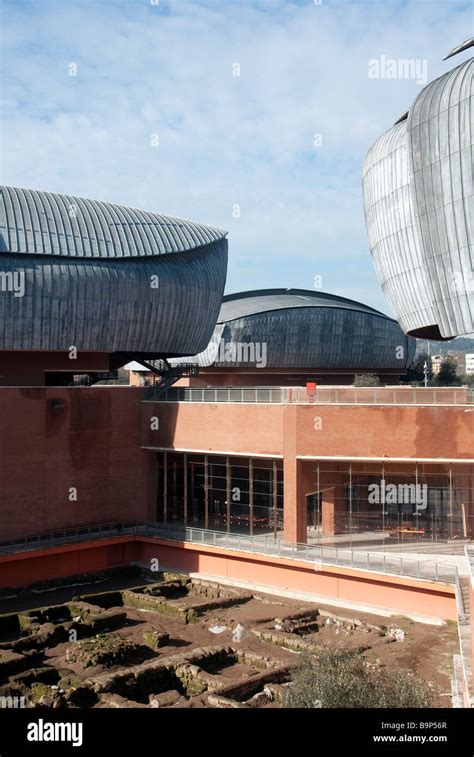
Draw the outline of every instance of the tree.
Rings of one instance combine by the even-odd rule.
[[[368,708],[385,707],[389,708],[432,707],[434,702],[435,688],[418,677],[411,671],[395,667],[387,668],[368,662],[359,651],[332,647],[323,647],[315,654],[303,653],[285,698],[285,706],[292,708]]]
[[[424,366],[426,361],[428,369],[428,378],[431,379],[431,360],[429,356],[426,352],[420,352],[407,370],[406,377],[409,383],[416,383],[424,384]]]
[[[354,376],[354,380],[353,385],[357,387],[374,387],[381,386],[381,382],[379,377],[374,374],[358,374]]]
[[[441,363],[439,371],[433,378],[432,383],[435,386],[458,386],[461,384],[461,380],[457,374],[457,365],[455,360],[450,356],[446,356]]]

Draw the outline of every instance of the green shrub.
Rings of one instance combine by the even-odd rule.
[[[357,387],[376,387],[381,386],[381,380],[377,375],[373,374],[358,374],[354,376],[354,380],[353,385]]]
[[[427,707],[433,706],[435,692],[433,687],[408,670],[397,668],[387,668],[368,662],[360,652],[338,648],[323,648],[315,655],[303,653],[285,698],[285,706],[292,708],[367,708],[388,707],[392,708]]]

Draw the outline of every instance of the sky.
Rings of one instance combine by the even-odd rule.
[[[1,85],[3,106],[0,124],[0,180],[4,184],[88,197],[208,223],[229,231],[229,266],[226,292],[272,287],[318,288],[360,301],[391,314],[373,270],[365,227],[361,187],[363,157],[375,139],[408,109],[424,84],[414,77],[390,79],[369,77],[370,61],[413,59],[426,65],[428,82],[467,59],[469,51],[443,63],[442,57],[472,34],[472,3],[461,0],[80,0],[1,0]]]

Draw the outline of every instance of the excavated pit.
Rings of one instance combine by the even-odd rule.
[[[84,593],[61,603],[20,609],[15,613],[0,614],[0,697],[23,698],[26,707],[46,706],[56,708],[98,707],[130,708],[197,707],[242,708],[281,707],[301,651],[315,652],[320,646],[341,644],[360,651],[368,658],[419,670],[428,681],[434,679],[449,692],[450,665],[456,642],[454,630],[448,625],[442,631],[401,618],[389,620],[364,613],[347,613],[285,598],[272,597],[182,575],[141,573],[135,585],[124,581],[124,588],[116,588],[120,582],[115,576],[113,588],[93,593]],[[404,643],[395,643],[401,626],[404,630]],[[437,704],[449,706],[448,695]]]

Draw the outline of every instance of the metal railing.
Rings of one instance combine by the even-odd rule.
[[[217,531],[199,528],[147,522],[133,522],[129,521],[94,525],[72,529],[60,530],[13,539],[0,541],[0,555],[34,550],[91,540],[127,536],[147,536],[176,541],[184,541],[225,548],[232,550],[258,553],[309,562],[317,570],[323,565],[337,565],[364,570],[454,584],[458,588],[459,580],[456,566],[429,560],[419,560],[408,555],[401,557],[379,552],[368,552],[356,549],[327,547],[325,546],[285,542],[280,536],[276,538],[271,534],[250,535]]]
[[[336,565],[439,582],[456,584],[458,574],[457,566],[429,560],[419,560],[409,555],[397,556],[382,552],[371,552],[343,547],[336,548],[327,546],[285,542],[280,536],[276,538],[271,534],[250,535],[208,530],[200,528],[179,526],[164,524],[148,524],[147,528],[152,530],[154,535],[171,540],[192,542],[200,544],[220,547],[240,551],[252,552],[305,561],[318,565]]]
[[[455,689],[453,700],[453,707],[470,706],[469,697],[467,693],[472,691],[472,637],[472,609],[468,600],[467,607],[464,601],[463,591],[460,578],[458,573],[455,583],[455,589],[457,612],[457,625],[459,649],[460,654],[455,656],[454,665]],[[465,553],[470,571],[468,582],[470,590],[472,582],[472,561],[474,557],[472,545],[465,545]]]
[[[172,387],[161,393],[159,397],[155,396],[152,389],[146,390],[145,400],[152,401],[156,399],[166,402],[231,403],[247,403],[251,404],[260,403],[287,403],[286,387],[252,387],[248,388],[242,387],[216,388]]]
[[[304,387],[171,387],[162,392],[159,397],[155,395],[153,388],[145,389],[145,401],[183,402],[212,403],[242,403],[253,404],[257,403],[280,404],[325,404],[400,405],[467,405],[474,404],[474,389],[465,387],[441,388],[401,387],[385,387],[317,386],[313,392]]]
[[[17,538],[0,540],[0,555],[54,547],[66,544],[114,537],[118,536],[137,535],[142,524],[131,522],[116,522],[86,526],[40,533]]]

